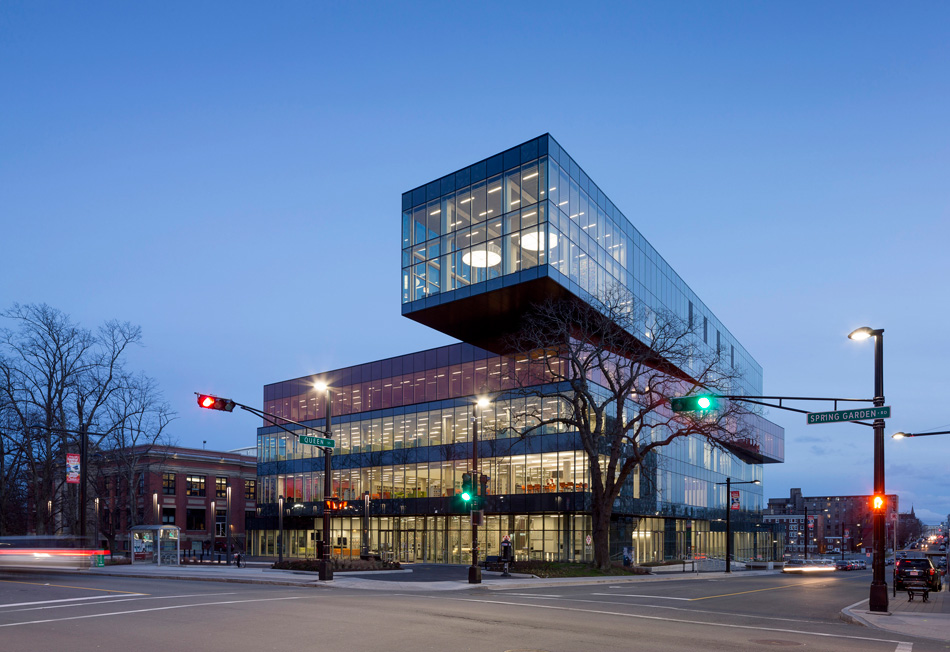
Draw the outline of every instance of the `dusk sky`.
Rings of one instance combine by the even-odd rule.
[[[846,339],[856,326],[884,327],[885,401],[894,409],[885,432],[950,430],[948,356],[940,335],[950,321],[950,4],[945,2],[319,3],[83,3],[3,1],[0,15],[0,310],[18,303],[48,303],[90,329],[113,317],[142,326],[145,345],[132,352],[129,366],[156,378],[178,415],[171,432],[180,445],[227,449],[254,444],[257,418],[198,409],[193,392],[210,392],[261,407],[264,384],[451,343],[452,339],[400,316],[400,193],[546,132],[551,133],[763,366],[766,395],[872,397],[874,344]],[[767,417],[786,428],[786,462],[765,467],[765,496],[866,494],[872,491],[872,430],[853,424],[806,425],[805,415],[770,410]],[[950,435],[886,442],[887,490],[929,524],[945,520],[950,509]]]

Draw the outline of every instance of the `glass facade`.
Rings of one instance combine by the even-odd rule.
[[[729,360],[743,372],[742,390],[749,395],[762,395],[762,369],[719,320],[551,135],[545,135],[402,194],[402,314],[411,315],[414,311],[546,276],[582,299],[603,295],[607,288],[617,284],[630,290],[639,301],[652,310],[670,310],[696,328],[697,343],[727,352]]]
[[[275,555],[278,497],[284,497],[285,551],[288,556],[314,556],[322,533],[323,499],[345,501],[345,510],[333,514],[329,536],[335,556],[377,555],[403,561],[466,563],[471,559],[471,524],[458,500],[463,474],[471,469],[472,438],[478,432],[479,473],[488,476],[482,556],[498,554],[501,537],[510,534],[516,559],[590,561],[594,555],[585,538],[591,533],[589,461],[577,434],[555,425],[521,436],[533,413],[548,417],[568,408],[568,387],[561,388],[564,398],[527,399],[517,394],[514,378],[528,376],[540,386],[553,383],[542,365],[519,356],[504,356],[465,342],[264,386],[264,412],[322,431],[326,426],[326,394],[313,389],[317,381],[331,385],[333,454],[330,496],[325,496],[322,451],[267,423],[258,430],[258,512],[250,525],[251,554]],[[402,195],[402,310],[405,316],[545,277],[583,299],[601,295],[613,284],[623,285],[652,310],[672,309],[693,327],[697,343],[726,352],[726,360],[742,370],[741,391],[761,395],[762,369],[553,138],[547,134]],[[659,450],[626,483],[615,506],[611,534],[612,555],[630,546],[638,563],[696,555],[723,556],[725,549],[726,477],[738,482],[762,479],[762,462],[780,462],[785,454],[783,429],[753,414],[746,425],[751,437],[726,451],[697,437],[682,438]],[[761,531],[762,486],[738,483],[741,509],[731,515],[737,555],[770,557],[771,537]],[[476,396],[488,394],[494,399],[488,407],[476,408]],[[666,426],[656,425],[645,436],[663,439]]]

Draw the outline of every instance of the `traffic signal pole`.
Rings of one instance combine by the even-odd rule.
[[[869,598],[869,610],[877,612],[888,612],[888,599],[885,572],[886,539],[885,532],[885,509],[873,510],[874,553],[872,563],[872,579]],[[874,492],[876,496],[885,497],[884,438],[884,419],[876,419],[873,423],[874,441]],[[875,348],[874,407],[884,407],[883,367],[883,329],[874,332]]]
[[[198,400],[198,405],[203,408],[231,412],[236,406],[263,419],[272,425],[298,438],[298,433],[284,426],[281,422],[291,424],[306,430],[317,430],[311,427],[284,417],[280,417],[234,401],[229,399],[196,393]],[[318,446],[324,452],[324,500],[323,523],[323,559],[319,567],[319,580],[332,580],[333,575],[330,559],[330,548],[329,543],[331,510],[326,505],[332,491],[331,477],[332,463],[332,448],[324,446]],[[326,387],[326,410],[325,437],[331,440],[331,388]],[[279,528],[280,532],[278,536],[282,538],[283,528],[281,523]],[[283,509],[281,505],[280,518],[282,523]]]
[[[478,529],[475,517],[475,511],[478,506],[477,504],[473,504],[471,509],[470,516],[472,524],[472,564],[469,569],[469,583],[476,584],[481,583],[481,570],[478,565]],[[477,413],[472,416],[472,440],[473,444],[472,457],[472,479],[473,489],[477,488],[478,468],[478,428]],[[473,503],[477,503],[478,490],[474,490]]]

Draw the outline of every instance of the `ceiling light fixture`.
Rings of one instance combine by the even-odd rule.
[[[465,252],[462,257],[463,263],[471,267],[480,268],[493,267],[501,263],[501,250],[497,245],[489,244],[486,249],[477,249]]]
[[[540,235],[538,231],[530,231],[523,234],[521,240],[522,247],[528,250],[535,251],[539,251]],[[553,250],[557,245],[557,234],[551,233],[548,237],[548,248]]]

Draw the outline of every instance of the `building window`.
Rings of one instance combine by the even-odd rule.
[[[226,536],[226,510],[216,510],[215,517],[215,537],[222,537]]]
[[[247,479],[249,480],[245,480],[245,501],[252,501],[256,500],[256,480],[252,479]]]
[[[206,477],[197,475],[191,476],[191,475],[186,478],[187,487],[186,492],[186,496],[205,497],[205,485]],[[204,528],[196,528],[200,530]]]
[[[137,496],[143,496],[145,492],[145,479],[144,474],[138,474],[137,487]]]
[[[227,498],[228,477],[217,477],[215,482],[216,486],[215,491],[216,498]]]
[[[703,339],[704,343],[708,344],[708,318],[704,316],[703,325]]]
[[[163,495],[175,495],[176,491],[176,486],[175,481],[176,477],[174,473],[163,473],[162,482],[162,491]]]
[[[690,300],[689,304],[688,321],[688,328],[692,331],[694,324],[694,307],[692,302]]]
[[[186,509],[186,530],[206,530],[205,519],[206,513],[206,509]]]
[[[162,517],[162,525],[175,525],[175,507],[162,507],[161,511]]]

